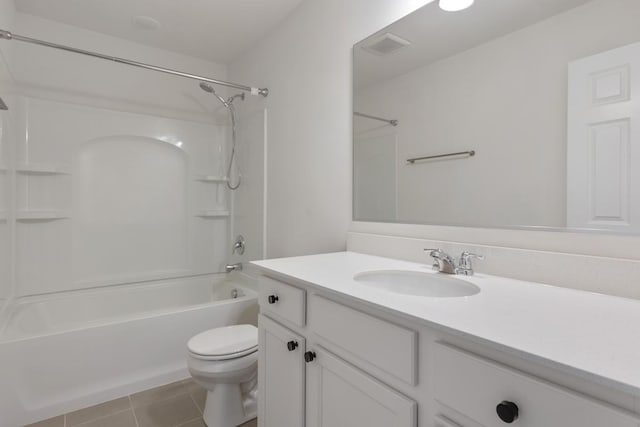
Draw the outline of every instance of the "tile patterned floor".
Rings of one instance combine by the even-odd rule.
[[[29,425],[28,427],[207,427],[202,419],[202,412],[207,392],[190,379],[187,379],[117,399]],[[256,419],[242,425],[241,427],[257,427]]]

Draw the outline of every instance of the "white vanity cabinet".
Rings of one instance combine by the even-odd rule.
[[[380,427],[417,427],[417,403],[331,351],[331,339],[335,336],[337,342],[335,346],[354,354],[353,359],[376,365],[382,365],[412,381],[415,376],[415,361],[411,360],[409,366],[395,366],[395,356],[385,362],[388,344],[370,331],[375,325],[399,343],[408,345],[408,351],[415,351],[415,334],[323,298],[314,295],[309,298],[316,317],[306,324],[305,315],[306,291],[264,276],[260,281],[260,294],[261,314],[259,320],[259,408],[258,421],[260,427],[351,427],[355,426]],[[314,324],[326,338],[321,345],[315,338]],[[335,335],[331,332],[342,326],[342,332]],[[398,359],[401,363],[413,358],[401,357]],[[369,320],[380,322],[372,325],[365,321]],[[293,301],[303,306],[294,307]]]
[[[501,427],[511,425],[518,427],[640,427],[637,396],[609,389],[569,374],[557,376],[557,372],[433,327],[341,294],[293,280],[289,283],[262,275],[260,284],[259,427]]]

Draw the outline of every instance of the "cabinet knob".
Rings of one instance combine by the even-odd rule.
[[[304,358],[307,363],[312,362],[316,357],[316,353],[311,351],[308,351],[304,353]]]
[[[287,343],[287,349],[290,351],[294,351],[298,346],[298,342],[292,340]]]
[[[499,417],[503,422],[508,423],[512,423],[518,419],[519,413],[519,408],[514,402],[504,401],[496,406],[496,411]]]
[[[279,297],[275,295],[269,295],[268,298],[268,303],[271,304],[275,304],[279,299]]]

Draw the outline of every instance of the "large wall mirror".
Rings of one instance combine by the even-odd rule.
[[[472,6],[460,12],[445,12],[436,0],[354,46],[354,220],[500,228],[529,228],[589,230],[640,234],[640,0],[476,0]]]

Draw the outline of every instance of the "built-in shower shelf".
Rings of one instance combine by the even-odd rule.
[[[39,164],[22,164],[17,167],[16,170],[19,173],[25,174],[40,175],[65,175],[70,173],[63,170],[53,165]]]
[[[57,220],[70,218],[69,212],[64,211],[52,210],[23,210],[17,212],[16,217],[18,221],[48,220]]]
[[[196,181],[211,183],[223,183],[228,181],[228,177],[223,176],[203,175],[198,175],[200,176],[196,176]]]
[[[197,217],[206,218],[213,218],[228,217],[230,214],[230,212],[225,210],[208,210],[204,211],[201,211],[196,214]]]

